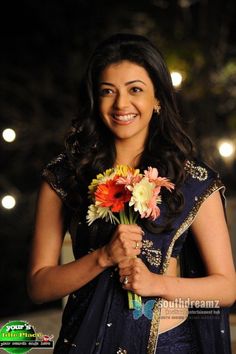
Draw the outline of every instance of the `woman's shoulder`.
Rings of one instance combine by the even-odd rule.
[[[68,157],[66,153],[62,152],[51,160],[51,161],[46,164],[42,171],[42,178],[50,185],[63,201],[65,201],[67,197],[68,193],[68,181],[72,175],[73,171]]]
[[[206,163],[199,159],[195,159],[193,160],[189,160],[185,163],[185,167],[186,177],[184,183],[182,187],[182,191],[185,197],[185,200],[191,201],[191,199],[194,204],[202,202],[215,191],[220,191],[224,198],[225,187],[222,181],[218,172],[211,167]]]

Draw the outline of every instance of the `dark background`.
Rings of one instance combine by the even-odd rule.
[[[218,139],[227,138],[236,139],[236,5],[234,0],[223,1],[189,0],[146,0],[108,1],[70,0],[66,1],[50,0],[35,0],[13,1],[9,0],[7,4],[3,1],[0,6],[0,131],[9,127],[15,129],[17,136],[15,142],[8,144],[0,137],[1,158],[0,163],[0,197],[6,194],[13,194],[17,200],[16,208],[7,211],[0,206],[0,316],[8,316],[43,308],[60,306],[59,301],[39,306],[32,304],[26,293],[25,278],[33,229],[34,212],[42,167],[53,157],[63,149],[63,141],[65,134],[76,111],[78,83],[89,55],[99,41],[115,32],[131,32],[145,35],[157,45],[164,55],[170,70],[180,70],[184,76],[184,82],[180,89],[176,92],[181,113],[191,135],[196,142],[203,156],[212,166],[220,171],[222,178],[227,187],[227,195],[232,198],[236,193],[235,179],[236,167],[235,157],[229,165],[219,156],[217,145]]]

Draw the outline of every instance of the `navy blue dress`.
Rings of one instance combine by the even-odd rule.
[[[58,354],[74,353],[81,354],[119,354],[192,353],[231,354],[230,341],[227,309],[206,309],[207,315],[203,316],[204,308],[199,313],[198,309],[191,308],[189,317],[185,322],[173,329],[161,334],[158,333],[160,314],[163,299],[159,298],[146,297],[142,298],[143,305],[141,309],[128,310],[127,291],[122,289],[116,267],[110,267],[90,282],[70,295],[63,314],[61,331],[54,352]],[[197,277],[205,275],[204,267],[190,231],[190,227],[202,203],[215,191],[223,192],[224,188],[217,174],[202,162],[188,161],[185,166],[187,177],[182,187],[185,203],[183,210],[174,221],[172,230],[168,232],[156,233],[155,226],[162,222],[165,211],[165,205],[164,200],[160,206],[161,216],[153,224],[151,229],[141,222],[140,224],[144,231],[142,252],[140,256],[150,271],[160,274],[165,274],[171,257],[180,257],[182,277]],[[69,230],[71,234],[74,255],[76,259],[80,258],[109,241],[115,226],[100,220],[97,221],[97,235],[91,234],[85,220],[72,213],[67,204],[67,181],[71,173],[66,155],[63,153],[46,166],[42,175],[61,198],[69,216]]]

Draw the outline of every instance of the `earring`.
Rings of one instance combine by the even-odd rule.
[[[153,108],[154,114],[155,112],[158,116],[159,115],[161,110],[161,106],[159,101],[158,100],[154,106],[154,110]]]

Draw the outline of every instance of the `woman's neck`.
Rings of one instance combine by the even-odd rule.
[[[144,149],[144,147],[142,146],[138,146],[123,142],[122,143],[116,142],[116,158],[115,165],[121,165],[119,164],[128,165],[132,167],[136,167],[138,164],[142,153]]]

